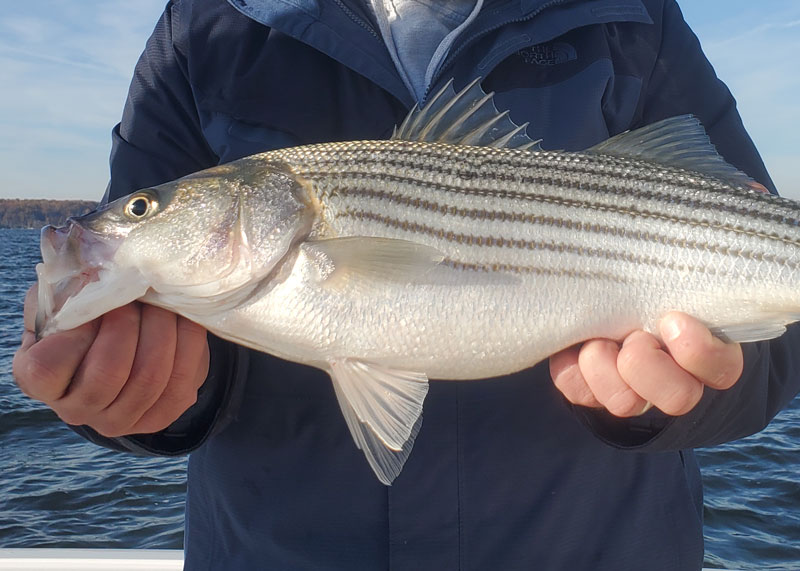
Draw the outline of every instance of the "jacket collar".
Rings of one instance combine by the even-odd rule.
[[[357,0],[226,0],[236,9],[251,19],[303,42],[333,58],[374,82],[410,107],[415,102],[399,75],[378,31],[369,10]],[[460,49],[474,38],[511,22],[525,23],[525,33],[515,32],[518,38],[529,38],[528,45],[548,41],[572,29],[586,25],[616,21],[652,22],[642,0],[523,0],[513,3],[489,0],[487,6],[464,34],[462,44],[453,45],[450,56],[456,59]],[[503,42],[513,48],[508,54],[501,53],[502,49],[494,50],[491,58],[484,58],[479,69],[466,70],[470,66],[458,65],[460,72],[468,76],[465,81],[479,75],[485,76],[504,57],[526,46],[513,42]],[[487,9],[496,3],[496,10]]]

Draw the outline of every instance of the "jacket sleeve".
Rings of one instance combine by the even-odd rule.
[[[180,0],[170,2],[156,26],[135,68],[121,121],[112,131],[112,148],[110,158],[111,178],[103,200],[110,201],[142,188],[170,181],[193,172],[217,165],[218,159],[206,143],[189,78],[185,54],[188,35],[181,27]]]
[[[780,410],[790,402],[800,389],[800,325],[789,326],[787,333],[774,340],[743,345],[744,371],[738,382],[726,392],[706,388],[699,404],[685,416],[672,418],[654,409],[638,419],[618,419],[608,413],[575,407],[579,417],[602,439],[615,447],[651,450],[670,450],[714,445],[747,436],[762,430]],[[652,73],[644,84],[641,111],[642,125],[672,116],[690,113],[700,118],[716,148],[724,158],[775,193],[775,188],[753,143],[745,130],[730,91],[718,78],[702,51],[698,40],[686,23],[675,1],[666,0],[663,13],[661,43]]]
[[[181,1],[177,0],[169,4],[156,26],[136,66],[121,121],[112,131],[112,148],[110,160],[111,178],[103,200],[107,202],[141,188],[156,185],[217,164],[218,160],[205,142],[188,75],[184,48],[185,36],[180,25]],[[159,433],[112,438],[103,437],[88,426],[71,427],[79,434],[93,442],[113,449],[146,454],[176,455],[189,452],[204,442],[209,435],[223,427],[235,412],[247,372],[247,352],[243,348],[209,335],[211,354],[210,373],[198,394],[198,401],[169,427]]]

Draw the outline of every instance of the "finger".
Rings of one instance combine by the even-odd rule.
[[[581,345],[576,345],[551,356],[549,362],[551,378],[558,389],[572,404],[597,408],[602,406],[595,397],[582,375],[578,363],[578,357]]]
[[[702,323],[685,314],[673,312],[662,318],[659,327],[664,343],[675,361],[684,369],[705,384],[715,389],[728,389],[741,377],[743,367],[743,356],[740,344],[726,343],[715,337],[711,333]]]
[[[628,417],[640,415],[646,410],[647,402],[624,380],[617,368],[617,361],[620,349],[616,342],[605,339],[595,339],[584,344],[579,355],[579,366],[585,380],[597,400],[610,412],[616,416],[623,417]]]
[[[197,391],[203,386],[209,374],[210,368],[210,349],[208,341],[208,333],[203,327],[191,322],[189,322],[196,331],[195,336],[195,341],[200,347],[200,356],[197,360],[194,372],[194,387]]]
[[[138,341],[140,318],[140,304],[132,303],[113,310],[102,316],[96,338],[77,370],[65,395],[51,405],[54,410],[66,423],[76,425],[89,424],[118,396],[130,374]]]
[[[185,336],[186,334],[184,351],[187,356],[187,363],[195,362],[195,366],[193,371],[194,383],[194,388],[199,389],[204,383],[209,373],[210,357],[210,350],[208,340],[208,332],[204,327],[185,318],[181,317],[178,322],[182,326]],[[196,357],[199,349],[199,357]]]
[[[153,405],[166,389],[172,370],[175,357],[177,332],[176,327],[177,316],[171,312],[154,306],[143,304],[140,311],[141,316],[137,346],[129,377],[116,397],[98,416],[91,426],[106,437],[116,437],[132,433],[132,428],[137,422]]]
[[[198,390],[207,377],[209,365],[209,352],[206,329],[183,317],[177,316],[177,340],[174,365],[166,388],[154,405],[147,411],[132,428],[133,433],[151,433],[164,429],[175,421],[191,406],[196,402]]]
[[[32,331],[25,330],[22,334],[20,348],[21,352],[27,352],[36,342],[35,335]]]
[[[75,372],[93,343],[100,324],[94,321],[71,330],[54,334],[36,342],[33,332],[27,331],[23,333],[21,346],[14,356],[12,364],[12,374],[17,384],[24,393],[37,400],[50,404],[62,397],[68,389]]]
[[[639,330],[629,335],[619,352],[617,360],[617,367],[620,375],[628,385],[641,397],[667,414],[675,416],[687,413],[699,402],[703,391],[703,384],[679,365],[673,358],[662,349],[659,341],[654,336]]]
[[[24,326],[25,330],[33,332],[35,329],[35,318],[38,307],[38,283],[37,283],[27,290],[25,298],[23,310]]]

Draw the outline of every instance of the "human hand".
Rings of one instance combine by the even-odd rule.
[[[741,375],[743,366],[742,350],[739,344],[727,344],[714,337],[702,323],[685,314],[673,312],[662,318],[659,328],[665,347],[652,335],[643,331],[636,331],[627,336],[622,344],[606,339],[594,339],[562,351],[550,357],[550,372],[555,385],[571,403],[582,406],[604,408],[616,416],[627,417],[640,415],[652,405],[669,415],[677,416],[689,412],[699,401],[706,386],[716,389],[727,389],[734,385]]]
[[[159,431],[173,422],[197,400],[197,391],[208,375],[209,351],[205,328],[162,308],[134,302],[111,311],[97,319],[74,329],[50,335],[36,342],[33,330],[37,304],[37,285],[27,292],[24,308],[25,329],[20,347],[13,358],[13,375],[20,389],[27,395],[48,405],[64,422],[74,425],[88,425],[104,436],[111,437]]]

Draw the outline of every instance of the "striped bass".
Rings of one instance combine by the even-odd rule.
[[[391,140],[326,143],[265,152],[131,194],[58,228],[43,228],[37,335],[45,335],[75,327],[135,299],[178,312],[227,340],[329,372],[350,432],[380,480],[387,485],[399,474],[418,433],[428,378],[475,380],[520,371],[573,344],[596,337],[620,339],[640,328],[656,333],[659,318],[672,309],[694,315],[721,337],[735,342],[775,338],[800,315],[800,208],[794,202],[757,191],[748,177],[729,165],[715,152],[698,121],[685,115],[617,136],[584,152],[545,151],[497,108],[475,81],[457,95],[449,84],[423,108],[413,110]]]

